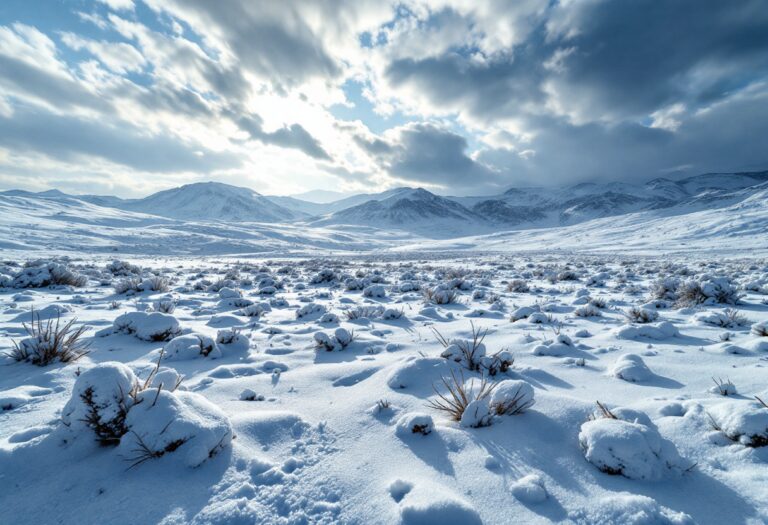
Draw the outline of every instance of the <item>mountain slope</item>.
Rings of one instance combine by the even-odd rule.
[[[453,200],[435,195],[421,188],[399,188],[386,193],[381,199],[371,200],[329,215],[315,222],[318,225],[338,224],[365,225],[381,228],[387,228],[419,233],[428,237],[438,238],[481,230],[487,230],[490,226],[486,219]]]
[[[250,189],[212,182],[195,183],[159,192],[142,199],[122,201],[118,206],[123,209],[182,220],[244,222],[287,222],[299,218],[303,215],[290,210],[273,202],[267,198]]]

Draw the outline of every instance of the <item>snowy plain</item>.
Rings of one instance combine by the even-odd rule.
[[[236,523],[466,524],[545,523],[613,524],[764,523],[768,520],[768,410],[759,400],[768,400],[768,272],[765,199],[758,193],[736,202],[679,216],[662,210],[636,212],[569,225],[440,239],[368,227],[180,220],[65,199],[6,194],[0,201],[0,353],[0,407],[0,521],[11,523]],[[83,328],[79,359],[35,364],[49,343],[39,329],[68,323]],[[467,386],[467,407],[457,418],[435,407],[457,385]]]

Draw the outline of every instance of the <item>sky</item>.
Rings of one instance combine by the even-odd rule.
[[[310,191],[369,192],[407,185],[453,195],[495,194],[512,186],[560,186],[590,181],[639,183],[659,176],[768,169],[768,5],[765,0],[423,0],[392,2],[379,0],[1,0],[0,5],[0,187],[139,197],[182,184],[210,180],[249,187],[263,194],[284,195]]]

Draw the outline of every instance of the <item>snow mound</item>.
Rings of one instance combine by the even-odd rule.
[[[663,438],[655,428],[640,423],[610,418],[599,418],[584,423],[579,434],[579,443],[587,460],[603,472],[614,475],[621,475],[628,478],[652,481],[662,479],[671,473],[682,469],[682,461],[674,445]]]
[[[679,330],[671,323],[667,321],[662,322],[637,326],[630,325],[621,328],[616,331],[616,337],[620,339],[632,339],[645,338],[657,340],[662,340],[680,335]]]
[[[111,333],[124,333],[133,335],[139,339],[146,341],[168,341],[181,334],[181,329],[178,320],[171,315],[158,312],[147,313],[145,312],[130,312],[119,316],[114,320]],[[101,332],[100,335],[105,335],[111,331]]]
[[[402,525],[481,525],[482,521],[477,511],[463,498],[444,487],[434,483],[424,482],[416,484],[403,496],[399,504],[401,521]]]
[[[521,502],[531,504],[540,503],[546,500],[548,496],[542,478],[536,474],[529,474],[513,483],[510,488],[513,495]]]
[[[202,357],[208,357],[214,359],[222,355],[217,343],[210,337],[206,335],[197,333],[192,333],[178,336],[170,340],[164,347],[164,356],[166,359],[187,360]]]
[[[118,450],[126,459],[136,465],[151,459],[156,459],[171,453],[182,458],[187,467],[195,467],[213,457],[230,444],[233,436],[233,430],[228,417],[217,407],[198,394],[181,391],[172,393],[167,391],[146,390],[138,394],[136,402],[128,413],[125,424],[129,431],[121,440]]]
[[[430,357],[409,357],[394,368],[387,379],[387,383],[389,387],[395,390],[427,385],[431,385],[434,380],[440,377],[441,372],[445,370],[445,363],[443,359]]]
[[[118,362],[106,362],[82,372],[75,382],[71,397],[62,410],[61,421],[74,437],[92,431],[102,444],[116,444],[127,431],[125,420],[128,411],[134,404],[133,394],[138,389],[138,381],[132,370],[127,366]]]
[[[614,364],[610,375],[629,382],[642,382],[647,381],[654,377],[653,373],[647,366],[640,356],[633,354],[626,354],[619,357]]]
[[[402,440],[416,434],[426,436],[432,432],[434,428],[434,423],[431,415],[415,412],[405,414],[399,418],[396,424],[396,433]]]
[[[629,525],[695,525],[693,519],[687,514],[670,509],[661,505],[653,499],[645,496],[626,493],[599,498],[592,506],[570,513],[569,517],[576,525],[612,525],[616,524]]]
[[[750,447],[757,447],[768,446],[768,409],[757,402],[730,401],[713,406],[708,412],[713,424],[730,439]]]
[[[513,415],[521,413],[534,405],[534,389],[529,383],[523,380],[518,380],[506,379],[498,383],[493,392],[490,399],[490,405],[494,413],[499,414]]]

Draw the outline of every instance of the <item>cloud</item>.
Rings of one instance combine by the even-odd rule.
[[[240,117],[237,122],[241,129],[247,132],[252,139],[258,140],[266,144],[271,144],[284,147],[295,148],[316,159],[325,160],[331,160],[330,156],[322,147],[318,141],[308,131],[298,124],[293,124],[268,133],[263,130],[263,120],[259,117],[255,115],[248,117]]]
[[[195,145],[186,145],[170,136],[145,133],[136,128],[125,126],[116,127],[103,122],[69,116],[64,116],[42,111],[17,109],[12,118],[0,118],[0,146],[18,151],[41,152],[51,157],[76,163],[83,162],[83,157],[94,157],[141,171],[161,173],[204,172],[238,166],[241,162],[238,157],[230,154],[201,149]]]
[[[388,131],[385,138],[357,137],[356,142],[376,158],[382,167],[391,177],[407,183],[423,184],[449,190],[465,190],[469,188],[486,188],[490,185],[498,184],[497,174],[487,167],[466,155],[468,145],[465,138],[433,123],[411,123]]]
[[[66,45],[75,50],[86,50],[95,56],[107,67],[112,71],[119,74],[141,71],[146,64],[146,61],[139,51],[129,44],[122,42],[115,43],[111,42],[101,42],[82,38],[72,33],[63,33],[61,36],[62,40]]]

